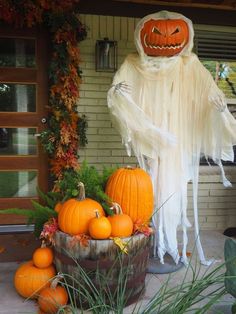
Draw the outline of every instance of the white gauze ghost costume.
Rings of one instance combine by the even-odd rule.
[[[108,93],[108,105],[114,123],[120,133],[129,156],[133,151],[138,160],[140,167],[148,171],[152,178],[155,198],[155,207],[152,219],[155,232],[155,252],[163,264],[165,252],[170,254],[176,263],[180,262],[177,239],[177,228],[181,225],[183,233],[182,258],[183,262],[187,263],[186,249],[187,245],[187,229],[190,225],[187,216],[187,183],[192,181],[193,189],[193,197],[196,247],[202,264],[209,264],[204,255],[199,237],[197,197],[200,156],[211,157],[220,167],[224,185],[230,187],[230,182],[225,178],[221,160],[233,161],[234,157],[232,145],[236,144],[236,121],[228,110],[224,96],[215,83],[211,75],[201,63],[196,55],[192,52],[194,32],[191,21],[182,15],[177,13],[162,11],[145,17],[138,23],[135,32],[135,42],[138,53],[128,55],[114,77],[113,83]],[[151,19],[182,19],[189,25],[189,42],[179,54],[171,57],[152,57],[145,55],[140,40],[140,31],[144,23]]]

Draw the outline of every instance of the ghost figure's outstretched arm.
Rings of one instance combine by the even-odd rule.
[[[224,112],[226,110],[227,106],[226,100],[224,95],[218,88],[215,84],[216,83],[212,83],[212,85],[210,89],[209,96],[208,96],[210,103],[216,108],[214,109],[220,112]]]
[[[215,126],[214,130],[211,130],[212,134],[212,141],[215,143],[215,147],[212,151],[212,157],[215,163],[219,165],[221,171],[222,177],[222,181],[225,187],[232,187],[231,183],[227,179],[224,172],[221,160],[228,161],[234,161],[234,154],[233,147],[236,143],[236,120],[228,110],[225,96],[222,91],[218,88],[213,81],[210,91],[209,96],[209,102],[213,107],[211,111],[211,117],[212,125],[216,125]]]
[[[112,119],[122,138],[123,143],[126,147],[128,155],[131,155],[131,147],[134,151],[136,156],[141,154],[155,159],[159,153],[159,149],[164,145],[174,145],[176,142],[175,137],[169,133],[155,126],[151,120],[141,108],[132,100],[131,91],[132,86],[128,85],[125,81],[123,81],[111,86],[108,92],[107,101],[108,99],[108,106],[112,115]]]

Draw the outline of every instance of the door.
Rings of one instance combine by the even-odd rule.
[[[47,159],[39,140],[37,136],[45,127],[46,123],[46,114],[45,109],[48,102],[48,85],[47,62],[48,55],[46,35],[42,31],[20,30],[0,28],[0,209],[13,208],[32,208],[31,200],[37,200],[37,187],[44,191],[47,191],[48,179]],[[4,225],[12,225],[23,224],[27,221],[23,216],[17,215],[5,215],[0,215],[0,227]]]

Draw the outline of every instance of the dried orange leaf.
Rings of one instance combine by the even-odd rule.
[[[146,236],[150,236],[153,232],[153,230],[147,223],[143,223],[141,220],[137,220],[134,224],[134,233],[142,233]]]
[[[55,245],[55,241],[54,237],[56,232],[58,229],[58,223],[56,218],[50,218],[49,221],[48,221],[44,224],[43,229],[40,235],[40,239],[46,240],[45,241],[49,244]]]
[[[80,234],[73,236],[70,241],[69,244],[70,248],[72,248],[78,243],[82,246],[87,247],[89,245],[89,241],[91,238],[91,237],[85,234]]]
[[[186,254],[187,257],[189,257],[193,254],[191,252],[187,251]],[[182,252],[178,253],[181,255],[179,256],[182,256]]]

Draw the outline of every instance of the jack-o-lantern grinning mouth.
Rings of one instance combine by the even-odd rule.
[[[181,43],[170,44],[162,45],[154,44],[156,43],[147,42],[147,38],[148,36],[146,33],[144,36],[144,43],[145,47],[153,49],[161,49],[159,50],[166,49],[174,49],[174,50],[178,49],[182,49],[186,43],[185,41]]]

